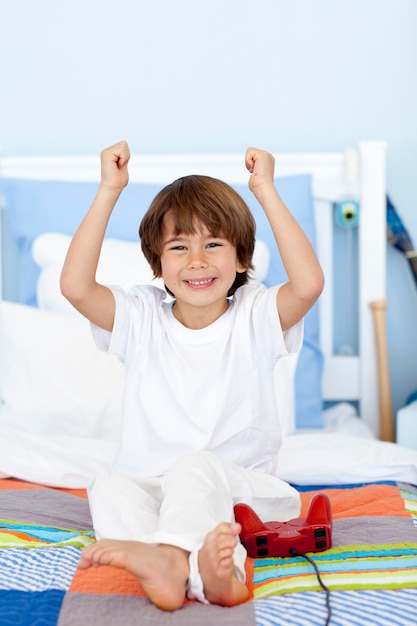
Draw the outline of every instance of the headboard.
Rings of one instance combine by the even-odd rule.
[[[379,414],[377,357],[371,303],[385,300],[386,232],[385,144],[381,141],[362,141],[355,147],[337,153],[299,154],[276,154],[276,176],[288,176],[311,173],[313,193],[317,251],[326,276],[326,286],[319,303],[320,344],[324,360],[322,380],[322,395],[325,402],[348,401],[358,402],[361,416],[377,437],[380,433]],[[353,216],[353,223],[358,217],[357,241],[354,255],[358,257],[357,279],[358,289],[354,304],[357,309],[357,353],[335,353],[334,342],[335,313],[339,315],[344,305],[334,301],[336,292],[334,288],[335,254],[338,244],[334,244],[335,211],[344,211],[345,201],[352,202],[358,213]],[[242,154],[208,154],[172,155],[133,155],[129,169],[131,182],[165,184],[180,176],[192,173],[215,176],[232,184],[246,184],[249,176],[244,167]],[[99,157],[78,156],[62,157],[2,157],[0,173],[3,178],[67,181],[98,181],[100,173]]]

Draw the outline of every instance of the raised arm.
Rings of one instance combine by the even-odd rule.
[[[102,151],[101,156],[101,182],[94,200],[91,206],[77,230],[70,245],[61,275],[61,290],[63,294],[76,309],[92,322],[107,330],[112,330],[113,326],[115,310],[115,302],[112,292],[106,287],[96,282],[96,273],[103,240],[111,214],[122,191],[128,182],[128,163],[130,156],[129,148],[126,142],[122,141]]]
[[[249,181],[249,187],[263,208],[271,226],[288,278],[288,282],[282,286],[277,295],[277,308],[283,330],[288,329],[300,320],[308,311],[319,297],[324,286],[324,276],[316,255],[306,235],[281,199],[274,185],[274,159],[272,155],[264,151],[253,148],[248,148],[245,159],[246,166],[251,174]]]

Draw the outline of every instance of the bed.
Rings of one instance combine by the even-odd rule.
[[[58,293],[59,272],[69,239],[93,196],[100,170],[97,157],[4,157],[0,160],[2,263],[2,297],[0,315],[0,624],[119,625],[149,624],[266,626],[278,624],[414,624],[417,595],[417,452],[394,443],[384,339],[386,225],[385,220],[385,142],[365,141],[338,154],[276,154],[277,187],[316,247],[326,275],[325,293],[306,319],[304,344],[299,357],[279,364],[276,374],[277,401],[284,438],[278,469],[279,476],[300,490],[304,516],[315,493],[326,494],[331,500],[333,519],[333,544],[327,551],[309,553],[319,571],[320,581],[313,564],[301,556],[247,559],[247,577],[251,601],[231,609],[188,602],[181,610],[166,614],[151,605],[135,577],[111,568],[77,569],[81,548],[95,540],[85,489],[94,477],[107,474],[117,448],[123,378],[122,366],[95,350],[87,323],[72,311]],[[125,285],[153,281],[140,253],[136,235],[140,217],[158,188],[178,176],[191,172],[217,176],[233,184],[249,203],[257,220],[256,279],[271,284],[286,277],[274,254],[270,231],[247,189],[242,155],[144,155],[131,158],[130,185],[111,221],[100,264],[100,279]]]

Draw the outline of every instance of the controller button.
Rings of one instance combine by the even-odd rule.
[[[263,535],[261,536],[257,536],[256,539],[256,545],[259,546],[264,546],[268,544],[268,540],[267,536]]]

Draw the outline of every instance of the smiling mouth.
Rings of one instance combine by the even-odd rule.
[[[197,280],[186,280],[185,282],[190,285],[195,286],[204,286],[213,283],[215,279],[213,278],[207,278],[209,279]]]

